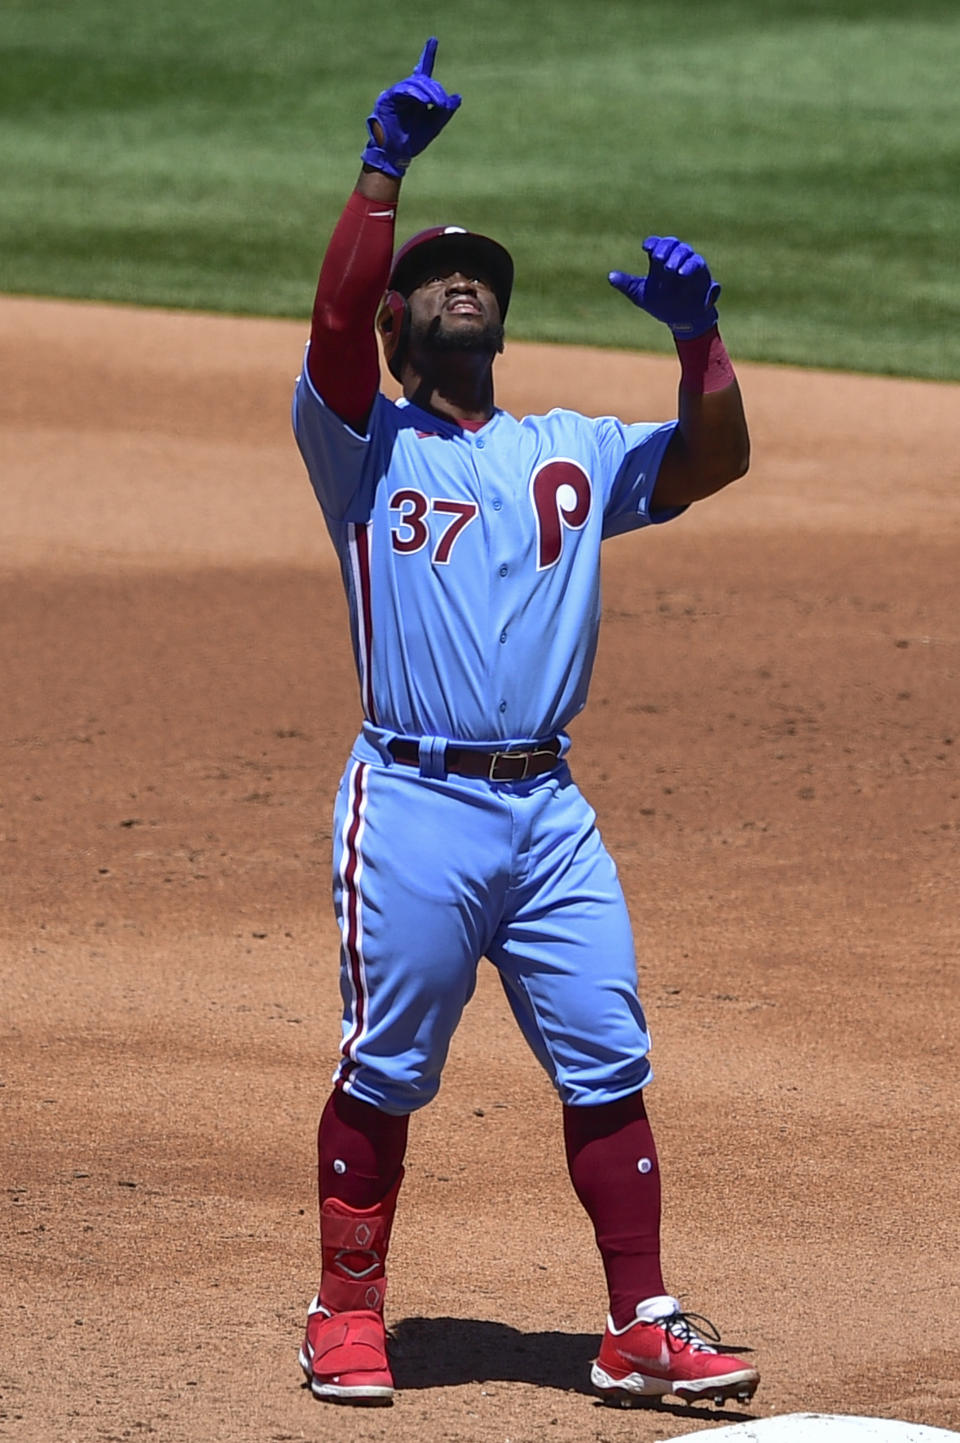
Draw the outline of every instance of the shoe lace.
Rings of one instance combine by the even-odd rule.
[[[673,1313],[657,1320],[666,1332],[697,1352],[716,1353],[748,1353],[753,1350],[742,1345],[723,1344],[719,1330],[711,1321],[702,1315],[677,1309]]]

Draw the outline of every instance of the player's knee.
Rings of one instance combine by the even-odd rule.
[[[571,1107],[603,1105],[619,1101],[634,1094],[649,1084],[653,1076],[651,1064],[646,1056],[628,1059],[616,1070],[602,1072],[592,1069],[566,1069],[557,1079],[557,1089],[562,1103]]]
[[[391,1115],[408,1115],[423,1108],[436,1096],[440,1083],[439,1074],[425,1072],[414,1065],[405,1066],[399,1063],[388,1067],[366,1064],[361,1065],[352,1075],[350,1087],[351,1095],[374,1106]]]

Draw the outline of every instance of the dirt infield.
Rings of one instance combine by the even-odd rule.
[[[388,1294],[399,1396],[391,1411],[333,1410],[301,1388],[295,1350],[317,1275],[314,1133],[338,1038],[337,943],[328,890],[331,798],[360,714],[339,575],[288,428],[303,327],[9,299],[0,301],[0,934],[4,1341],[0,1362],[0,1436],[35,1443],[156,1438],[166,1443],[279,1443],[295,1439],[552,1443],[650,1443],[745,1415],[675,1406],[625,1413],[596,1405],[586,1381],[604,1316],[602,1272],[563,1166],[558,1106],[515,1030],[489,966],[457,1037],[439,1099],[414,1121]],[[658,1079],[648,1097],[664,1167],[667,1282],[732,1340],[752,1343],[764,1379],[750,1413],[859,1412],[960,1429],[960,1282],[958,890],[960,823],[960,388],[741,366],[755,445],[749,477],[660,533],[610,542],[605,566],[605,620],[590,706],[574,728],[573,771],[596,806],[631,904]],[[513,345],[500,363],[498,402],[521,412],[562,404],[639,419],[674,415],[675,366],[668,360]]]

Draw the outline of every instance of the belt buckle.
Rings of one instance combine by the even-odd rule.
[[[492,782],[497,781],[524,781],[527,777],[531,755],[529,752],[517,752],[501,751],[492,753],[488,770],[487,779]],[[505,777],[496,775],[496,766],[501,759],[506,760],[522,761],[523,768],[519,776],[511,776]]]

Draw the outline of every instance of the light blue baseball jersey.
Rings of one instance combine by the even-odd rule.
[[[615,866],[596,829],[596,818],[561,759],[550,773],[512,784],[447,774],[442,762],[447,741],[503,748],[559,735],[585,703],[600,621],[600,545],[604,538],[678,514],[650,511],[656,476],[675,424],[632,424],[560,410],[520,420],[500,410],[479,430],[465,429],[405,402],[376,397],[364,437],[345,426],[314,391],[305,367],[294,392],[294,432],[342,565],[365,718],[338,792],[334,837],[334,903],[341,932],[341,985],[344,1007],[337,1085],[386,1112],[406,1113],[426,1104],[437,1089],[451,1036],[473,988],[481,955],[494,962],[522,1032],[566,1104],[598,1105],[633,1093],[652,1077],[628,914]],[[419,739],[420,769],[395,765],[387,744],[395,736]]]
[[[599,551],[602,539],[678,515],[676,510],[651,513],[651,499],[660,464],[676,424],[624,423],[613,417],[590,418],[567,409],[519,419],[499,409],[481,429],[472,432],[409,403],[376,396],[365,436],[356,434],[333,413],[313,389],[305,366],[294,391],[293,430],[342,566],[365,718],[380,736],[428,737],[478,743],[522,744],[560,734],[584,706],[596,648],[601,609]]]

